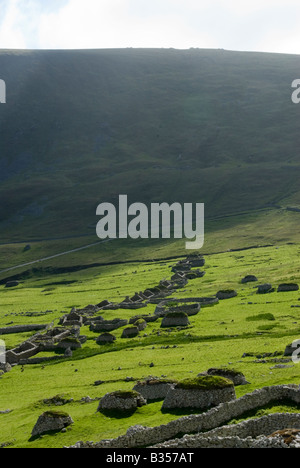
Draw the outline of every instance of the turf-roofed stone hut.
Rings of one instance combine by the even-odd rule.
[[[47,411],[40,416],[32,431],[32,437],[36,437],[49,432],[58,432],[74,423],[73,422],[72,418],[66,413],[59,411]]]
[[[135,385],[133,389],[139,393],[147,400],[162,400],[167,396],[168,391],[178,382],[174,380],[170,380],[159,378],[155,378],[153,377],[139,382]]]
[[[116,339],[117,338],[113,335],[107,332],[102,334],[96,339],[96,343],[99,345],[103,345],[110,344],[114,343],[114,342]]]
[[[220,290],[216,295],[216,297],[220,300],[229,299],[237,296],[237,292],[235,290],[231,289],[228,289],[224,290]]]
[[[119,411],[117,412],[135,411],[139,407],[141,407],[147,404],[147,402],[142,395],[137,392],[133,390],[129,391],[124,390],[121,390],[110,393],[108,393],[100,400],[97,411],[99,412],[104,411]]]
[[[170,389],[165,398],[162,407],[163,410],[179,408],[204,409],[207,409],[225,402],[231,401],[236,399],[236,396],[233,381],[226,378],[218,376],[197,376],[199,377],[184,380],[177,383]]]
[[[138,327],[134,326],[132,326],[124,329],[122,333],[121,338],[133,338],[139,335],[139,331]]]
[[[190,325],[187,314],[183,312],[170,312],[166,314],[166,315],[163,319],[161,325],[162,328],[175,327],[186,327]]]

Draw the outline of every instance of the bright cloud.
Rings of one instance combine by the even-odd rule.
[[[183,48],[195,47],[204,48],[222,48],[234,50],[245,50],[292,53],[300,53],[300,5],[299,0],[137,0],[0,0],[0,7],[2,14],[0,21],[0,48],[30,48],[53,49],[146,47]]]

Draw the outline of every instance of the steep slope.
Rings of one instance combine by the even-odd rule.
[[[292,202],[299,200],[299,107],[291,102],[291,83],[299,74],[300,56],[232,52],[220,50],[154,50],[125,49],[121,50],[57,51],[0,51],[0,78],[7,82],[7,104],[0,106],[0,219],[1,241],[19,240],[94,233],[97,220],[95,210],[101,201],[116,201],[119,194],[128,194],[130,202],[205,202],[208,217],[260,209],[289,197]]]

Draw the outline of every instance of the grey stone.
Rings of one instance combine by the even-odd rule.
[[[32,431],[32,437],[36,437],[45,433],[55,431],[55,432],[60,431],[64,428],[70,426],[73,422],[72,418],[68,414],[64,413],[49,411],[42,414],[39,418]]]
[[[122,411],[130,411],[135,410],[139,407],[143,406],[147,404],[147,402],[142,395],[135,391],[115,391],[117,392],[108,393],[100,400],[97,411],[106,410]]]

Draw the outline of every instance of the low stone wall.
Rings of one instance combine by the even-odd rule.
[[[183,312],[187,314],[189,316],[195,315],[199,312],[201,307],[200,303],[195,303],[191,304],[184,304],[173,307],[168,308],[168,312]]]
[[[18,363],[22,359],[27,359],[39,353],[39,347],[32,343],[28,342],[23,343],[17,348],[10,350],[6,352],[6,361],[10,364],[14,364]]]
[[[280,386],[264,387],[233,401],[223,403],[203,414],[186,416],[170,422],[168,424],[151,428],[145,427],[133,432],[132,427],[126,434],[115,439],[103,440],[97,443],[89,443],[79,442],[73,447],[80,448],[88,447],[101,448],[128,448],[149,447],[173,439],[179,434],[189,434],[201,432],[206,432],[219,427],[225,424],[232,419],[239,417],[251,410],[257,409],[272,402],[284,399],[296,403],[300,403],[300,391],[298,385],[282,385]]]
[[[63,355],[54,355],[56,356],[40,357],[36,357],[25,359],[19,359],[21,360],[17,363],[20,365],[27,365],[40,364],[48,362],[60,360],[65,358],[65,356]]]
[[[244,447],[265,447],[270,446],[274,447],[274,442],[276,446],[282,446],[282,439],[276,440],[278,438],[271,438],[271,442],[266,440],[266,436],[270,435],[279,430],[290,429],[300,429],[300,414],[296,413],[289,414],[287,413],[279,413],[248,420],[240,423],[221,427],[208,432],[204,434],[191,435],[187,435],[180,439],[176,439],[151,447],[160,448],[171,448],[169,447],[184,448],[215,447],[218,445],[226,447],[233,447],[237,448]],[[260,440],[253,440],[261,436],[265,436]],[[245,440],[249,438],[251,440]]]
[[[36,324],[37,325],[31,324],[33,325],[20,325],[1,328],[0,329],[0,335],[11,334],[19,333],[23,333],[32,331],[36,331],[46,329],[48,325],[44,325]]]
[[[122,319],[116,319],[112,320],[105,320],[93,323],[94,322],[91,323],[90,328],[91,331],[98,332],[113,331],[117,329],[125,326],[128,324],[128,320]]]

